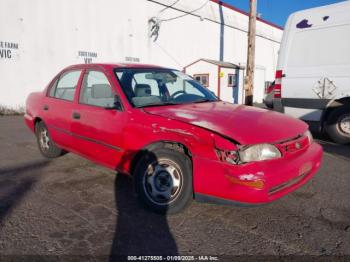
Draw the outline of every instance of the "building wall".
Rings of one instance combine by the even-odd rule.
[[[0,72],[1,86],[0,105],[11,106],[22,106],[25,102],[25,98],[30,92],[42,90],[58,71],[70,64],[89,62],[136,62],[157,64],[180,69],[199,58],[219,59],[222,55],[223,60],[237,64],[244,65],[246,60],[247,30],[248,18],[244,15],[211,1],[194,14],[201,16],[188,15],[174,20],[162,21],[157,42],[149,38],[149,19],[156,16],[161,20],[185,14],[181,10],[193,10],[207,0],[182,0],[175,6],[178,10],[168,8],[160,13],[164,6],[174,2],[170,0],[149,1],[145,0],[130,0],[126,1],[116,0],[76,0],[72,1],[66,0],[2,0],[0,12]],[[258,22],[257,29],[258,34],[257,39],[256,64],[266,68],[266,80],[273,80],[278,50],[282,31],[265,23]],[[219,25],[222,21],[226,25]]]
[[[227,102],[239,104],[243,104],[243,80],[244,70],[234,69],[230,68],[226,68],[220,67],[220,99]],[[185,72],[190,75],[193,76],[197,74],[209,74],[209,84],[208,89],[214,93],[218,96],[218,86],[219,66],[209,63],[205,61],[199,61],[187,67]],[[236,87],[228,87],[228,74],[235,74],[237,77],[237,82]]]
[[[243,81],[240,81],[241,78],[243,78],[243,70],[228,68],[221,68],[222,75],[220,80],[221,82],[220,89],[221,99],[228,102],[238,104],[242,104]],[[229,74],[233,74],[236,75],[237,82],[235,87],[233,87],[229,86],[228,77]]]
[[[260,66],[256,66],[255,68],[254,75],[254,83],[253,98],[254,102],[261,103],[263,102],[264,93],[265,89],[265,81],[268,81],[266,77],[267,73],[267,69],[264,67]]]

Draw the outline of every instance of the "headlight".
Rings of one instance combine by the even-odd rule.
[[[307,136],[309,141],[309,144],[312,144],[313,142],[313,137],[310,131],[308,129],[304,134],[304,136]]]
[[[250,146],[246,148],[242,149],[238,151],[239,153],[240,162],[247,163],[247,162],[258,161],[269,160],[278,158],[282,157],[280,152],[274,145],[268,144],[258,144],[256,145]]]
[[[217,149],[216,148],[216,153],[220,161],[227,162],[231,164],[239,164],[239,156],[237,151],[228,151]]]

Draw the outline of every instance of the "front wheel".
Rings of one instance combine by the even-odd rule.
[[[176,213],[184,209],[191,201],[193,197],[192,180],[192,168],[191,161],[188,156],[180,152],[165,148],[160,148],[145,153],[141,158],[136,166],[134,173],[135,185],[136,192],[140,200],[148,207],[158,213],[167,213],[171,214]]]
[[[338,108],[333,111],[332,112],[329,117],[325,127],[327,133],[334,142],[341,144],[345,144],[350,143],[350,107],[348,106],[343,106]]]
[[[47,128],[43,121],[37,123],[36,128],[36,133],[37,141],[40,151],[42,155],[48,158],[55,158],[60,156],[64,154],[65,152],[56,145],[52,140],[50,136]]]

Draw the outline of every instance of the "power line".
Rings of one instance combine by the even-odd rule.
[[[181,18],[188,15],[193,15],[194,13],[194,12],[198,11],[206,6],[210,1],[211,0],[206,0],[206,2],[199,7],[191,11],[187,12],[186,13],[179,16],[174,17],[166,19],[160,19],[160,22],[164,22],[171,21],[176,19]]]
[[[153,17],[149,20],[150,30],[149,37],[154,38],[152,37],[158,38],[158,36],[160,28],[160,22],[161,22],[157,17]],[[272,37],[267,36],[263,34],[256,34],[256,37],[259,37],[276,43],[278,44],[282,43],[280,41],[276,40]],[[172,7],[172,9],[186,14],[184,14],[180,16],[190,15],[195,16],[200,18],[201,16],[200,15],[185,11],[185,10],[178,9],[177,7]],[[226,27],[238,30],[239,31],[246,33],[249,31],[240,27],[228,24],[225,24]],[[205,17],[204,19],[217,24],[221,23],[213,19]],[[166,9],[167,6],[161,3],[156,0],[146,0],[160,5],[164,5]],[[153,39],[154,42],[157,39]]]
[[[158,16],[163,12],[169,8],[171,8],[177,4],[177,3],[181,1],[182,0],[177,0],[172,3],[172,4],[165,7],[158,12]]]
[[[154,43],[170,58],[180,67],[178,68],[183,68],[183,65],[178,61],[177,60],[173,55],[163,47],[158,43],[156,42]]]
[[[160,19],[159,16],[160,14],[169,8],[173,8],[175,4],[176,4],[181,0],[176,0],[175,2],[159,11],[158,15],[153,17],[149,19],[148,24],[149,22],[149,36],[151,39],[152,37],[154,42],[158,40],[160,28],[162,22],[165,22],[173,20],[189,15],[194,15],[194,11],[195,12],[203,8],[208,4],[210,0],[206,0],[206,2],[197,8],[191,11],[178,16],[166,19]]]

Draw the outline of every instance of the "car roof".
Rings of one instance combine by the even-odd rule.
[[[148,64],[130,63],[92,63],[88,64],[77,64],[66,67],[65,70],[69,69],[84,68],[84,69],[100,67],[111,69],[118,68],[158,68],[165,69],[165,68],[160,66]]]

